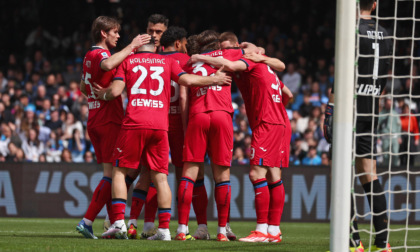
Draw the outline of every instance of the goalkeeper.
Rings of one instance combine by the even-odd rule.
[[[355,150],[356,148],[356,174],[362,174],[359,178],[367,197],[373,217],[373,222],[376,233],[375,241],[373,246],[370,251],[382,251],[391,252],[390,246],[387,242],[388,230],[387,232],[388,218],[386,213],[387,207],[386,199],[381,185],[378,179],[376,169],[376,139],[378,120],[375,115],[379,115],[379,98],[386,84],[386,76],[389,66],[389,59],[383,57],[391,55],[392,51],[391,41],[387,37],[387,33],[385,29],[379,25],[371,18],[371,14],[375,9],[377,4],[375,0],[360,0],[360,20],[358,29],[359,33],[359,50],[358,71],[359,75],[356,86],[357,102],[356,135]],[[332,121],[334,102],[334,90],[332,90],[328,104],[325,112],[324,131],[324,136],[329,143],[332,143]],[[350,251],[363,251],[363,246],[358,231],[356,219],[353,223],[354,230],[350,244]],[[352,198],[351,216],[355,216],[353,197]]]

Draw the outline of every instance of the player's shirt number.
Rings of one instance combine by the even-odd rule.
[[[87,72],[86,72],[85,76],[84,81],[86,85],[89,85],[90,89],[90,94],[88,94],[88,98],[90,98],[97,99],[97,98],[94,93],[93,90],[93,89],[92,85],[90,81],[91,77],[91,74]]]
[[[147,76],[148,74],[148,70],[144,67],[140,65],[136,65],[132,70],[136,74],[140,69],[141,73],[141,74],[131,89],[131,94],[147,94],[147,90],[143,88],[140,88],[140,87]],[[160,75],[164,72],[164,68],[160,66],[151,66],[149,71],[154,72],[149,76],[153,79],[158,80],[159,84],[158,89],[156,90],[150,89],[150,94],[154,96],[157,96],[161,94],[163,90],[164,86],[164,81],[162,77]]]
[[[372,49],[374,49],[374,62],[373,73],[373,77],[371,77],[375,80],[378,79],[379,63],[379,43],[372,43]]]

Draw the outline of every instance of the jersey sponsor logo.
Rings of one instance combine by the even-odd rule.
[[[95,109],[100,108],[101,104],[100,105],[100,101],[91,101],[93,102],[88,102],[88,105],[89,109]]]
[[[268,150],[263,148],[264,147],[259,147],[262,151],[266,152]]]
[[[257,192],[255,195],[257,196],[258,195],[262,193],[263,192]]]
[[[116,147],[117,151],[121,153],[123,151],[119,148],[117,148]]]
[[[370,94],[372,95],[379,96],[381,91],[381,86],[376,86],[372,84],[359,84],[361,85],[357,85],[357,94],[361,94],[370,95]]]
[[[134,107],[145,107],[158,108],[162,108],[164,107],[164,103],[161,101],[160,100],[146,99],[138,98],[140,99],[134,99],[131,101],[131,105]]]
[[[219,91],[223,90],[222,89],[222,87],[218,85],[214,86],[206,87],[201,88],[197,91],[196,96],[199,97],[207,94],[208,90]]]

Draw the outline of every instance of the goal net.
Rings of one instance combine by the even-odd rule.
[[[361,26],[363,16],[360,10],[360,0],[357,4],[356,37],[354,107],[354,120],[352,157],[353,162],[351,190],[353,199],[351,222],[351,233],[359,232],[365,251],[374,244],[375,237],[385,231],[393,251],[420,251],[420,135],[419,131],[420,109],[420,0],[377,0],[377,6],[371,17],[375,22],[373,27],[364,35],[360,33]],[[374,159],[377,165],[377,176],[384,192],[376,193],[367,193],[359,180],[375,174],[360,171],[361,159],[365,159],[363,165],[374,165]],[[386,210],[379,212],[372,211],[368,201],[372,202],[374,197],[380,195],[384,195],[386,199]],[[387,228],[381,231],[375,230],[374,217],[385,213],[388,217]],[[358,123],[361,119],[367,121],[372,121],[370,130],[361,130]],[[380,46],[383,40],[388,40],[391,44],[389,54],[383,51]],[[369,145],[371,153],[365,153],[357,148],[364,149],[359,145],[362,140]],[[365,38],[369,39],[371,48],[367,51],[363,49]],[[362,68],[369,58],[369,65],[368,70]],[[385,63],[389,63],[389,67],[385,71],[381,69]],[[369,78],[373,80],[373,84],[362,82]],[[358,224],[357,229],[352,225],[355,220]],[[381,27],[387,31],[382,32]],[[370,102],[360,102],[370,100]]]

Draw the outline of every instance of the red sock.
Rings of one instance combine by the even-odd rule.
[[[264,178],[252,182],[253,184],[255,195],[255,206],[257,219],[257,223],[268,223],[268,213],[270,202],[270,193],[268,188],[266,179]]]
[[[189,215],[191,207],[192,198],[194,185],[195,182],[191,179],[187,177],[182,177],[179,184],[178,191],[178,223],[181,224],[188,225]]]
[[[271,225],[279,226],[280,224],[282,214],[284,206],[285,197],[285,193],[283,184],[282,180],[280,180],[269,184],[270,198],[269,211],[268,220],[268,224]]]
[[[115,198],[116,199],[112,199],[112,210],[113,218],[115,221],[120,220],[124,220],[125,215],[126,201],[127,200],[123,199]]]
[[[196,213],[197,224],[203,224],[207,225],[207,213],[208,199],[206,189],[204,183],[204,179],[200,180],[196,180],[193,190],[193,194],[192,203],[194,209],[195,215]]]
[[[159,224],[158,228],[167,229],[169,228],[169,226],[171,215],[171,208],[159,208],[158,212]]]
[[[113,218],[114,218],[114,215],[112,213],[112,199],[110,199],[106,204],[107,211],[109,220],[112,225],[115,221]]]
[[[111,178],[107,177],[103,177],[96,188],[93,194],[92,199],[86,213],[84,217],[85,218],[92,221],[93,222],[106,203],[112,198],[111,193],[111,182],[112,182]]]
[[[151,182],[151,184],[148,191],[145,205],[145,209],[144,222],[154,222],[156,216],[157,208],[158,210],[157,195],[157,191],[153,184]]]
[[[217,207],[218,215],[218,226],[221,227],[225,227],[228,219],[230,205],[231,191],[230,181],[225,181],[223,182],[217,183],[215,186],[215,199]]]
[[[130,219],[138,219],[139,216],[145,202],[148,192],[138,189],[134,189],[133,192],[132,197],[132,201],[130,213]]]

